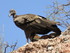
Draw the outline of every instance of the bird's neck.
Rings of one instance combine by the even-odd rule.
[[[13,18],[16,18],[18,16],[15,14],[14,13]]]

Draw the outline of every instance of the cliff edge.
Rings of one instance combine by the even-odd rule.
[[[69,27],[63,32],[62,33],[59,37],[47,39],[43,39],[33,42],[29,42],[31,43],[24,45],[26,46],[23,46],[12,52],[10,53],[70,53],[70,27]]]

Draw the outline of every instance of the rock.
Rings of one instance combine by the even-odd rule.
[[[61,35],[61,36],[64,35],[70,35],[70,25]]]
[[[42,39],[34,42],[30,42],[30,43],[24,46],[23,46],[12,52],[10,53],[70,53],[70,34],[69,35],[68,32],[70,33],[69,31],[70,31],[70,29],[67,29],[65,33],[64,31],[62,35],[66,35],[64,36],[56,37],[52,39]]]

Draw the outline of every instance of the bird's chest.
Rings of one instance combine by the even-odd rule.
[[[16,26],[22,29],[22,30],[26,29],[27,25],[21,24],[23,23],[15,22],[14,22]]]

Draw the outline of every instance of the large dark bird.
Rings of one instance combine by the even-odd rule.
[[[27,43],[29,38],[32,42],[34,37],[36,34],[46,34],[50,32],[51,31],[55,32],[56,36],[60,35],[61,33],[60,29],[56,26],[58,23],[47,19],[41,16],[32,14],[18,15],[16,15],[16,11],[12,9],[13,10],[8,11],[10,12],[10,15],[8,16],[13,16],[13,20],[16,25],[17,26],[23,30],[24,30],[24,31],[26,35],[27,41]]]

